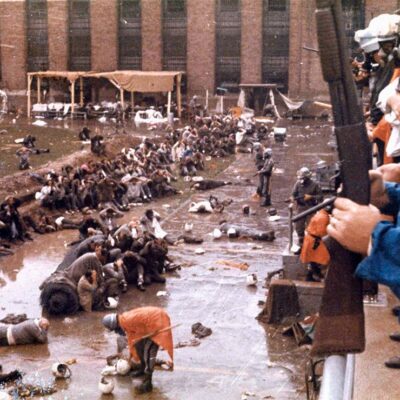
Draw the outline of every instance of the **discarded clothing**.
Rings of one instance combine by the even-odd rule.
[[[187,341],[181,341],[177,343],[174,347],[174,348],[191,347],[196,347],[200,345],[201,343],[200,339],[194,338]]]
[[[213,212],[213,208],[210,202],[211,201],[205,200],[198,202],[193,202],[191,203],[188,211],[191,213],[211,213]]]
[[[4,318],[0,320],[0,323],[7,324],[18,324],[27,320],[28,320],[27,316],[24,312],[24,314],[16,314],[10,313],[12,314],[7,314]]]
[[[227,267],[234,268],[246,271],[247,269],[248,271],[249,265],[246,263],[242,263],[229,260],[217,260],[216,263]]]
[[[22,373],[19,371],[17,369],[6,374],[0,374],[0,384],[4,384],[15,381],[21,379],[22,379]],[[0,367],[0,372],[1,370],[1,365]]]
[[[199,322],[196,323],[191,326],[192,334],[197,338],[203,338],[208,336],[212,334],[212,332],[211,328],[206,327]]]
[[[273,230],[267,231],[262,231],[235,224],[224,223],[220,226],[220,230],[225,233],[227,233],[229,229],[234,229],[239,237],[249,237],[255,240],[266,241],[271,241],[275,240],[275,233]]]
[[[203,239],[199,237],[196,237],[185,234],[178,237],[178,241],[179,240],[183,239],[184,243],[189,244],[199,244],[203,243]]]

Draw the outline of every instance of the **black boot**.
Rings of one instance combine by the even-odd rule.
[[[155,270],[150,273],[151,279],[152,282],[161,283],[165,283],[166,281],[166,279],[162,276],[160,275],[158,271]]]
[[[141,367],[138,368],[140,369],[135,370],[130,373],[130,376],[133,378],[140,377],[145,375],[144,369]]]
[[[312,270],[309,270],[308,268],[306,278],[305,280],[308,282],[315,282],[313,275],[313,274]]]
[[[140,394],[142,394],[150,392],[153,390],[152,381],[152,373],[145,373],[145,377],[143,381],[140,385],[136,387],[137,392]]]

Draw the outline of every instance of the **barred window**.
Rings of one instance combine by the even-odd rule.
[[[187,44],[187,25],[186,0],[163,0],[162,30],[163,52],[162,62],[164,70],[175,70],[186,71]]]
[[[166,14],[171,14],[176,13],[181,14],[186,14],[186,1],[184,0],[165,0],[164,5]]]
[[[282,85],[287,91],[288,81],[289,43],[289,0],[264,0],[263,11],[263,43],[262,66],[262,74],[263,82],[268,83],[276,83]]]
[[[354,35],[355,31],[364,27],[364,17],[365,13],[363,0],[342,0],[342,4],[345,26],[345,32],[348,44],[349,52],[353,56],[356,54],[352,54],[358,48],[358,44],[354,40]]]
[[[271,11],[286,11],[288,4],[285,0],[269,0],[268,3],[268,10]]]
[[[240,0],[220,0],[218,1],[219,5],[219,11],[222,12],[240,12]]]
[[[119,40],[119,69],[124,70],[140,70],[142,63],[142,51],[141,28],[141,7],[140,0],[119,0],[119,21],[118,28]]]
[[[241,69],[241,23],[240,0],[218,0],[217,6],[216,25],[216,87],[224,87],[228,89],[232,92],[237,92],[239,88]]]
[[[26,4],[27,16],[27,57],[28,71],[34,72],[35,71],[46,70],[49,68],[48,47],[47,11],[47,4],[46,0],[28,0]]]
[[[85,71],[91,69],[91,47],[90,24],[90,0],[70,0],[69,3],[69,69],[73,71]]]

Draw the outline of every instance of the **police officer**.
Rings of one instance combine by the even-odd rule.
[[[318,183],[312,179],[312,174],[308,167],[303,167],[297,171],[297,180],[292,191],[292,201],[295,202],[298,213],[305,211],[321,202],[323,199],[322,191]],[[304,235],[305,229],[312,215],[310,215],[296,222],[295,227],[298,238],[298,243],[301,248],[304,240]]]
[[[263,153],[263,166],[258,172],[260,178],[261,198],[261,206],[266,207],[271,205],[271,179],[274,166],[274,162],[272,158],[272,148],[266,148]]]

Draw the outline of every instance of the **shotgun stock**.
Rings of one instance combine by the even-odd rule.
[[[360,204],[368,204],[370,189],[368,173],[372,166],[371,148],[367,135],[360,101],[357,95],[348,59],[349,55],[345,37],[341,4],[341,0],[316,0],[317,6],[316,14],[318,39],[323,77],[329,86],[340,164],[340,172],[343,185],[342,195]],[[329,270],[326,278],[319,319],[316,326],[316,332],[312,350],[313,355],[322,356],[362,352],[365,347],[364,319],[362,291],[362,281],[354,277],[354,271],[357,265],[361,260],[360,256],[345,249],[332,239],[328,239],[327,243],[331,258]]]

